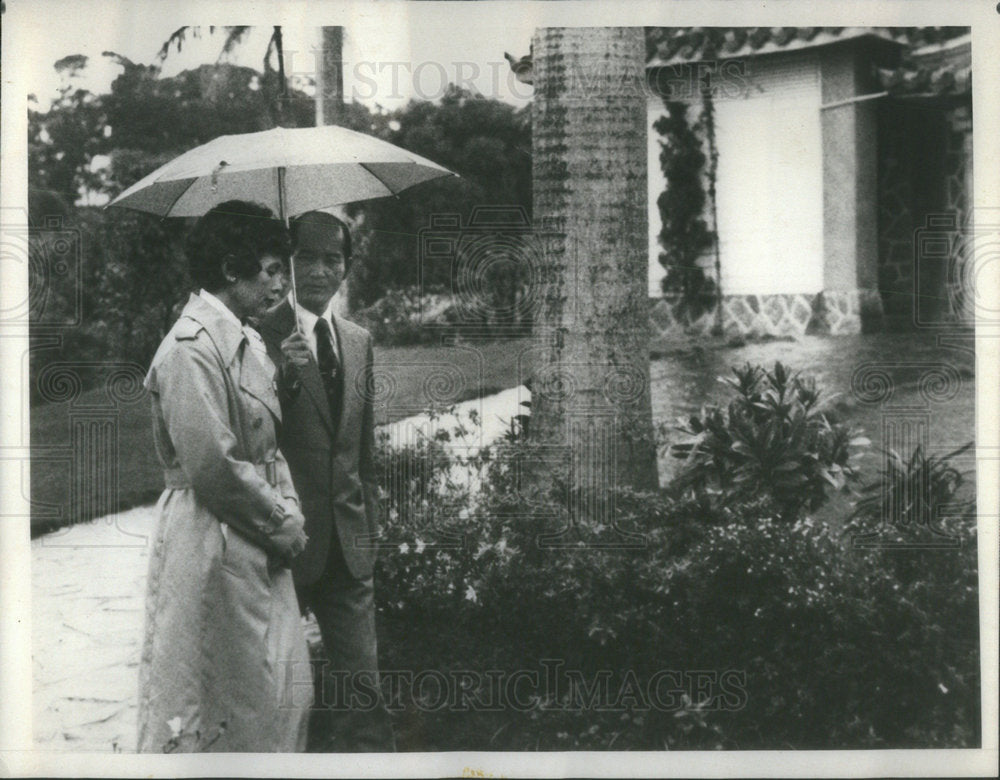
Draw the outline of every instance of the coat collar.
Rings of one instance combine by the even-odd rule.
[[[192,293],[180,316],[197,321],[206,330],[218,350],[225,366],[229,366],[235,358],[241,345],[246,338],[242,328],[216,308],[196,294]]]

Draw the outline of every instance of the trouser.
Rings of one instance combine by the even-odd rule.
[[[325,655],[320,663],[321,685],[314,711],[315,724],[311,730],[324,752],[391,752],[396,749],[391,724],[381,691],[378,669],[373,577],[358,581],[348,570],[334,531],[324,573],[315,583],[297,588],[300,604],[314,613],[321,635]]]

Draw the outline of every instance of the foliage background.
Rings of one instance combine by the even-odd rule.
[[[34,345],[31,361],[33,399],[40,400],[36,379],[41,368],[54,361],[129,362],[145,367],[182,306],[191,287],[181,246],[191,220],[163,219],[118,209],[102,210],[88,204],[115,195],[174,156],[220,135],[258,131],[274,126],[311,126],[316,114],[312,99],[294,86],[280,91],[276,74],[228,64],[204,65],[169,78],[160,77],[158,67],[139,64],[109,53],[123,68],[107,94],[94,94],[76,86],[87,59],[76,54],[54,63],[63,81],[59,97],[47,111],[29,110],[29,220],[32,227],[30,275]],[[352,205],[355,253],[349,286],[352,308],[358,313],[392,292],[431,290],[446,295],[451,291],[455,263],[421,264],[418,233],[435,213],[455,213],[467,221],[472,204],[520,205],[530,213],[530,120],[526,111],[451,86],[438,103],[414,101],[393,112],[374,112],[355,102],[341,112],[342,125],[398,144],[451,168],[461,177],[429,183],[401,197]],[[50,274],[52,236],[66,229],[78,236],[80,279]],[[71,316],[77,290],[82,294],[82,327],[64,330],[56,347],[43,338],[44,324]],[[413,318],[390,317],[381,309],[376,312],[383,342],[406,343]],[[358,314],[358,320],[370,325],[374,317]]]

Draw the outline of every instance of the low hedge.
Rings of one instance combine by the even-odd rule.
[[[595,499],[614,502],[613,513],[580,514],[581,498],[519,485],[511,463],[530,445],[508,441],[461,459],[460,465],[486,475],[479,486],[466,481],[440,440],[399,451],[380,450],[380,466],[392,479],[377,577],[382,666],[407,683],[390,703],[413,749],[752,749],[879,747],[966,747],[979,745],[978,613],[975,524],[968,513],[947,520],[954,547],[946,549],[864,549],[851,544],[859,532],[879,533],[879,518],[858,516],[847,535],[803,514],[793,519],[775,513],[772,498],[747,496],[728,505],[681,490],[641,493],[619,490]]]

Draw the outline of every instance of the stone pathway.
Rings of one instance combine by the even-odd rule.
[[[121,513],[116,520],[101,519],[36,539],[32,543],[32,620],[34,733],[37,749],[59,751],[132,752],[135,748],[136,693],[148,555],[146,542],[155,521],[155,507],[141,507]]]

